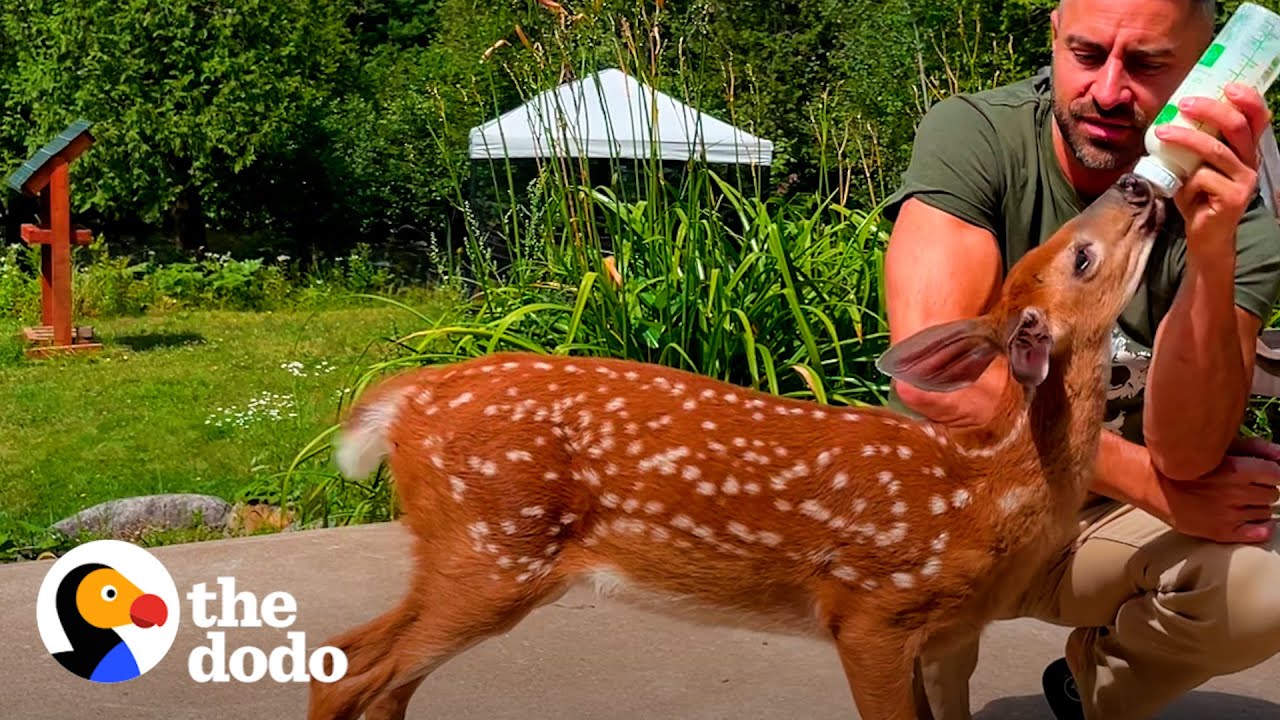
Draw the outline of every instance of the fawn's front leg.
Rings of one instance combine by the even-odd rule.
[[[855,621],[842,625],[835,633],[836,646],[861,720],[917,720],[913,683],[913,668],[915,655],[920,643],[917,635],[907,630],[897,629],[887,622],[876,623]]]

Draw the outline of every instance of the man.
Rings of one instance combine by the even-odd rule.
[[[1256,338],[1280,292],[1280,228],[1257,195],[1257,146],[1271,117],[1261,97],[1252,89],[1233,87],[1225,100],[1200,99],[1184,108],[1186,115],[1224,129],[1222,141],[1200,132],[1170,127],[1163,140],[1190,148],[1207,159],[1172,200],[1178,209],[1150,259],[1144,283],[1117,326],[1107,425],[1091,501],[1082,509],[1078,541],[1061,552],[1023,602],[1021,614],[1073,628],[1064,657],[1045,671],[1045,694],[1058,717],[1115,720],[1150,718],[1169,702],[1213,677],[1249,668],[1280,652],[1280,554],[1273,536],[1273,508],[1280,483],[1280,448],[1264,441],[1238,439],[1253,374]],[[1143,133],[1215,35],[1213,0],[1062,0],[1052,15],[1052,67],[1014,85],[939,102],[923,117],[909,169],[886,214],[896,222],[886,256],[886,301],[893,342],[932,324],[981,313],[991,305],[1007,269],[1031,247],[1048,237],[1129,169],[1144,152]],[[945,423],[975,423],[988,416],[1009,374],[1000,360],[971,388],[943,395],[895,383],[891,403],[898,407]],[[945,656],[921,658],[916,680],[938,720],[969,719],[968,680],[979,656],[976,643]]]

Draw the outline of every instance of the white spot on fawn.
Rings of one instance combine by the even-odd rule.
[[[608,402],[605,406],[605,410],[609,412],[616,412],[624,407],[626,402],[624,398],[619,397],[615,397]]]
[[[901,445],[897,447],[897,452],[899,456],[903,459],[907,459],[911,457],[912,451],[909,447]]]
[[[1032,492],[1031,488],[1024,486],[1015,486],[1002,495],[998,500],[998,504],[1002,512],[1007,515],[1014,512],[1030,499]]]
[[[696,466],[688,465],[683,467],[681,474],[682,478],[689,480],[695,480],[701,477],[701,470]]]
[[[779,511],[786,512],[790,511],[793,507],[791,503],[783,499],[776,499],[774,503],[775,506]]]
[[[892,514],[900,517],[906,514],[907,510],[907,504],[900,500],[895,502],[891,509]]]
[[[529,452],[521,450],[511,450],[506,453],[506,458],[510,461],[516,462],[517,461],[528,461],[532,460],[532,456]]]
[[[764,544],[771,547],[775,547],[781,544],[782,540],[781,536],[775,532],[764,531],[757,534],[757,539]]]
[[[949,532],[943,531],[932,541],[931,546],[934,551],[940,553],[945,549],[949,539]]]
[[[525,517],[540,517],[545,513],[541,506],[531,506],[522,508],[521,515]]]
[[[474,394],[468,391],[463,393],[452,400],[448,404],[450,408],[454,408],[471,401],[474,399]]]
[[[839,471],[833,476],[832,483],[833,488],[838,490],[846,486],[849,478],[847,473],[843,471]]]
[[[482,460],[476,456],[472,456],[467,459],[468,466],[471,470],[479,472],[486,476],[494,476],[497,472],[497,464],[490,460]]]
[[[644,508],[646,513],[652,515],[661,513],[665,507],[662,502],[652,500],[645,503]]]
[[[952,495],[951,498],[952,505],[957,508],[962,508],[966,506],[970,499],[970,493],[965,489],[957,489]]]
[[[641,471],[657,470],[660,474],[669,475],[675,474],[677,467],[675,461],[687,457],[690,453],[689,448],[681,446],[651,456],[640,461],[638,466]]]
[[[886,531],[882,531],[876,534],[875,540],[876,546],[886,546],[897,543],[905,539],[908,526],[904,523],[899,522],[894,524],[891,530]]]
[[[705,481],[700,481],[697,486],[697,490],[700,494],[708,496],[716,494],[716,486],[714,483]]]
[[[908,589],[914,587],[914,579],[912,575],[908,573],[893,573],[891,577],[894,584],[898,587],[904,589]]]
[[[932,515],[939,515],[945,512],[947,508],[947,503],[941,496],[935,495],[930,498],[930,511]]]
[[[692,531],[696,525],[687,515],[682,514],[678,514],[671,519],[670,524],[678,529],[687,530]]]
[[[821,522],[826,522],[831,516],[831,512],[820,504],[814,500],[805,500],[800,505],[800,512],[805,515]]]
[[[929,559],[924,565],[920,573],[928,578],[937,574],[941,571],[942,564],[939,558],[934,557]]]
[[[715,422],[708,420],[701,422],[701,427],[703,430],[710,431],[714,430],[718,427]]]
[[[853,569],[846,566],[838,566],[832,573],[834,577],[846,582],[853,582],[857,580],[860,575]]]
[[[454,499],[460,502],[466,489],[466,485],[464,481],[456,476],[449,476],[449,479]]]
[[[721,490],[728,495],[735,495],[739,493],[740,489],[740,485],[736,478],[732,476],[728,476],[722,485]]]

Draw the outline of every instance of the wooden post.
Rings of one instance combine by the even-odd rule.
[[[89,123],[80,120],[69,127],[8,178],[8,185],[13,189],[41,199],[43,224],[24,224],[20,227],[22,240],[41,247],[42,326],[25,329],[26,338],[35,346],[27,349],[27,356],[41,357],[64,352],[102,349],[101,344],[89,341],[89,328],[73,328],[72,275],[72,246],[90,244],[92,237],[88,230],[74,229],[71,224],[69,167],[94,141],[88,131]]]
[[[51,246],[53,309],[51,323],[54,329],[54,345],[67,347],[72,345],[71,244],[69,165],[58,157],[54,159],[55,166],[51,177],[50,222],[52,231]]]
[[[40,245],[41,257],[40,273],[41,277],[41,302],[42,312],[41,316],[42,326],[52,327],[54,323],[54,307],[53,296],[54,288],[52,243],[44,243]],[[47,214],[51,206],[50,189],[47,185],[41,192],[41,211]]]

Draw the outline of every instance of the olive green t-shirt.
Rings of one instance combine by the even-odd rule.
[[[908,170],[884,212],[893,221],[902,203],[910,196],[994,233],[1007,271],[1026,251],[1042,242],[1085,207],[1058,165],[1052,139],[1053,115],[1049,72],[1047,67],[1026,80],[978,93],[952,96],[933,105],[921,120]],[[1137,444],[1143,442],[1141,413],[1146,373],[1157,327],[1171,306],[1186,265],[1186,241],[1181,216],[1170,202],[1170,219],[1151,253],[1144,280],[1113,331],[1113,348],[1108,397],[1107,426]],[[1236,304],[1265,320],[1280,291],[1280,225],[1258,195],[1243,217],[1237,235]],[[893,395],[890,406],[906,409]]]

